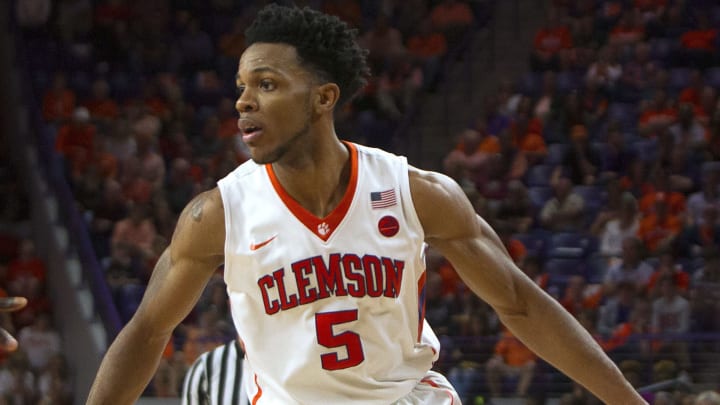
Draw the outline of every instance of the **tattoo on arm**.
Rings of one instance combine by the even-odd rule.
[[[193,203],[191,207],[191,216],[193,220],[197,222],[201,221],[203,213],[203,208],[205,201],[205,196],[201,195],[193,202]]]

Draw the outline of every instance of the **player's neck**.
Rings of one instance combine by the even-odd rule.
[[[327,216],[338,204],[344,195],[349,181],[351,169],[349,150],[333,133],[333,137],[327,137],[314,143],[304,156],[288,161],[277,162],[273,164],[273,169],[278,180],[288,194],[294,198],[300,205],[316,216],[321,218]]]

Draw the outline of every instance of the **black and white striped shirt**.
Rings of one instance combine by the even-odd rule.
[[[243,353],[237,340],[235,339],[199,356],[187,373],[184,380],[182,394],[182,405],[248,405],[249,403],[246,393],[242,385]]]

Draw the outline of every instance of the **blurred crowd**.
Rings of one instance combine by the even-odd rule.
[[[244,31],[256,13],[267,1],[214,0],[201,3],[193,1],[85,0],[15,0],[14,14],[23,42],[23,61],[31,74],[33,90],[41,100],[42,125],[63,162],[77,206],[86,221],[93,245],[123,323],[129,320],[139,304],[158,257],[167,246],[180,211],[193,196],[207,189],[249,157],[237,129],[235,77],[238,59],[244,50]],[[358,30],[359,41],[368,51],[373,77],[358,97],[336,114],[336,129],[341,138],[393,150],[397,147],[396,130],[421,91],[434,92],[441,78],[445,60],[457,54],[474,26],[486,20],[487,1],[366,0],[293,1],[337,16]],[[234,332],[220,268],[193,311],[175,332],[147,394],[164,397],[177,396],[187,367],[203,352],[228,341]]]
[[[504,82],[496,93],[486,95],[484,108],[477,119],[457,135],[455,146],[444,158],[444,171],[461,183],[480,214],[496,228],[516,264],[574,315],[601,344],[636,387],[673,378],[717,384],[717,373],[706,382],[707,353],[718,351],[716,338],[702,340],[703,333],[720,332],[720,221],[720,119],[718,54],[720,9],[716,2],[684,0],[571,1],[551,0],[545,22],[535,35],[527,75]],[[452,380],[467,399],[483,393],[533,396],[533,383],[542,382],[541,362],[499,324],[485,305],[472,298],[440,257],[428,273],[428,284],[437,287],[428,305],[428,322],[449,336],[483,335],[492,337],[484,347],[460,344],[446,362]],[[563,398],[568,403],[594,403],[588,393],[576,387]],[[681,393],[676,395],[669,403],[682,403]]]
[[[516,264],[582,322],[637,386],[672,378],[701,380],[697,354],[718,351],[717,343],[692,337],[698,334],[720,331],[720,162],[720,112],[717,94],[720,83],[717,48],[720,7],[710,0],[547,0],[548,13],[534,40],[526,76],[505,81],[496,93],[484,95],[484,108],[460,135],[444,162],[444,171],[460,183],[478,211],[497,230]],[[244,49],[243,31],[265,1],[101,0],[16,0],[14,13],[23,38],[24,61],[40,99],[43,123],[65,165],[67,176],[123,322],[136,310],[158,257],[166,247],[181,209],[193,196],[209,187],[249,157],[238,133],[234,106],[236,62]],[[374,78],[354,101],[337,114],[337,132],[342,138],[396,151],[407,139],[394,134],[420,93],[431,94],[441,85],[444,62],[460,51],[471,30],[487,22],[492,1],[424,0],[309,0],[293,2],[334,14],[358,29],[361,44],[368,49]],[[429,251],[426,317],[443,341],[443,356],[435,367],[446,373],[465,400],[471,403],[476,396],[513,394],[537,399],[554,374],[501,325],[490,308],[469,292],[443,257]],[[3,361],[0,384],[12,377],[24,379],[36,399],[67,374],[52,323],[51,307],[44,291],[44,266],[34,256],[31,240],[17,236],[3,266],[7,293],[31,297],[33,315],[14,314],[9,321],[19,333],[21,347],[42,346],[43,359],[33,359],[28,349]],[[220,268],[195,308],[174,334],[147,395],[177,396],[187,367],[202,353],[232,338],[233,328]],[[565,403],[593,403],[588,393],[565,382]],[[3,212],[21,212],[28,204],[3,200]],[[21,280],[12,282],[13,262],[21,262]],[[18,189],[3,193],[23,198]]]

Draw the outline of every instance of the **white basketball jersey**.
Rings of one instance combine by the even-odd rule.
[[[225,213],[226,235],[224,272],[236,328],[245,345],[248,362],[253,374],[249,383],[249,397],[254,404],[389,404],[408,394],[425,375],[437,358],[439,347],[437,339],[424,320],[424,235],[410,196],[407,163],[405,159],[379,150],[347,143],[351,158],[351,175],[346,193],[336,209],[324,218],[317,218],[302,207],[285,192],[272,171],[272,166],[246,162],[219,182]]]

